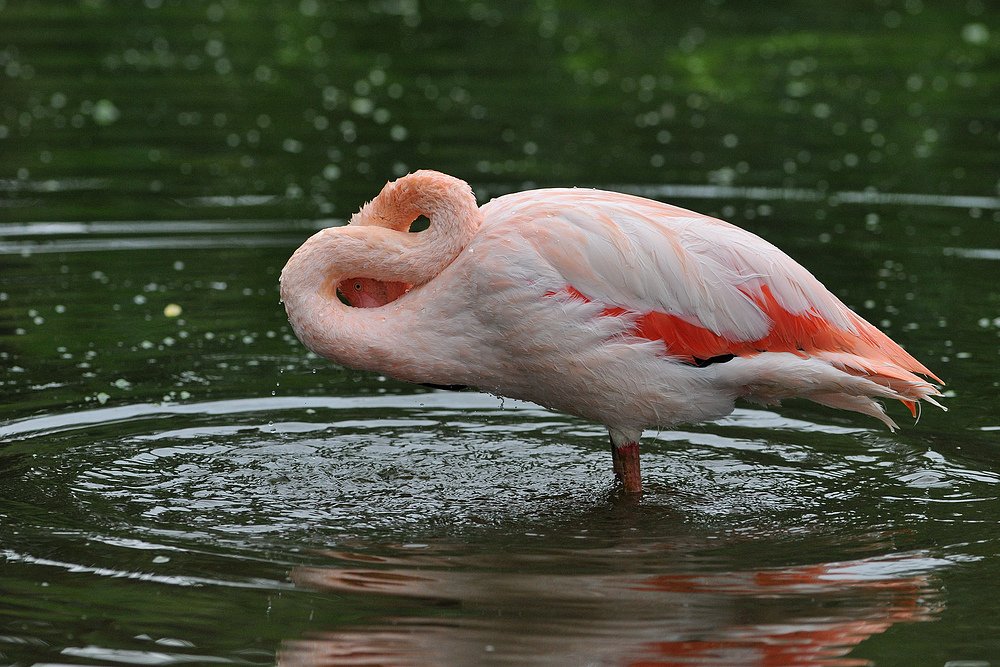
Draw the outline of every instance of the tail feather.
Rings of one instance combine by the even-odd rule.
[[[825,394],[814,394],[807,396],[811,400],[825,406],[858,412],[877,418],[888,426],[890,430],[895,431],[898,427],[895,421],[888,416],[880,404],[867,396],[856,396],[840,393],[827,393]]]
[[[854,352],[864,355],[861,360],[871,362],[877,359],[888,362],[900,370],[925,376],[940,384],[944,384],[936,375],[917,360],[894,341],[854,312],[848,310],[848,315],[858,331],[857,343],[864,343],[857,346]]]
[[[783,353],[763,353],[755,357],[739,358],[742,363],[721,363],[717,372],[730,373],[729,380],[740,386],[740,396],[755,402],[775,404],[786,398],[797,396],[808,399],[825,406],[853,411],[875,417],[894,431],[898,426],[886,413],[884,407],[876,399],[900,400],[916,417],[920,401],[944,408],[933,397],[942,395],[937,386],[889,360],[871,358],[844,352],[829,352],[823,351],[807,357]]]
[[[865,378],[890,390],[895,398],[904,403],[916,418],[916,404],[922,400],[945,409],[931,397],[943,395],[936,386],[907,369],[899,366],[892,361],[878,360],[842,352],[822,352],[818,356],[837,368],[852,375]]]

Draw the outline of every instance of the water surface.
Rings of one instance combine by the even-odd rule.
[[[0,654],[6,664],[565,665],[1000,665],[998,596],[1000,281],[997,85],[1000,17],[986,3],[882,2],[775,5],[733,2],[640,5],[630,12],[605,3],[144,1],[128,7],[97,0],[43,3],[6,0],[0,12],[0,423]],[[481,200],[530,187],[588,185],[641,194],[723,217],[767,238],[804,264],[849,305],[901,343],[946,382],[948,413],[927,408],[915,424],[903,406],[888,406],[900,430],[796,400],[771,411],[745,405],[719,422],[647,433],[643,441],[644,495],[638,502],[615,491],[604,428],[527,404],[473,392],[434,391],[335,366],[307,352],[293,337],[278,300],[277,276],[291,252],[316,229],[342,222],[388,180],[416,168],[437,168],[469,180]]]

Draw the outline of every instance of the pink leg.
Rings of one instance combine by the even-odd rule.
[[[612,456],[614,473],[617,481],[621,483],[626,493],[642,493],[642,488],[639,453],[639,444],[635,442],[627,442],[618,448],[612,440]]]

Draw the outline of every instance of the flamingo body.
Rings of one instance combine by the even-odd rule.
[[[465,182],[426,170],[391,183],[346,226],[319,231],[294,254],[282,272],[282,295],[295,333],[312,351],[349,367],[373,370],[410,382],[473,386],[499,395],[526,400],[604,424],[611,434],[615,474],[629,492],[641,490],[637,444],[644,428],[708,420],[730,414],[737,398],[770,405],[798,395],[822,404],[870,414],[895,427],[875,398],[899,399],[911,407],[940,394],[934,385],[916,375],[935,376],[894,342],[845,306],[807,271],[770,243],[733,225],[677,207],[629,195],[586,189],[546,189],[507,195],[478,208]],[[409,235],[408,226],[421,213],[431,218],[429,230]],[[338,288],[350,305],[337,300]]]

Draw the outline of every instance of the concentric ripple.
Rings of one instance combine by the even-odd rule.
[[[946,583],[956,570],[986,580],[998,542],[988,518],[996,515],[998,474],[960,453],[980,447],[974,434],[951,450],[879,430],[825,425],[761,410],[740,409],[727,419],[699,427],[646,433],[642,457],[647,490],[640,499],[621,495],[613,486],[604,428],[527,404],[469,391],[335,397],[294,396],[178,403],[139,403],[45,414],[0,425],[0,489],[21,517],[0,526],[0,558],[21,589],[7,594],[0,651],[25,663],[56,646],[63,660],[87,665],[204,663],[320,665],[482,664],[495,656],[511,664],[619,664],[634,661],[655,664],[777,664],[840,665],[842,657],[897,628],[939,619],[950,610]],[[271,649],[233,652],[218,632],[219,619],[241,618],[251,608],[246,629]],[[84,643],[18,620],[40,616],[72,618],[71,626],[101,640]],[[88,619],[110,617],[117,625],[95,628]],[[79,619],[79,600],[87,600],[86,617]]]
[[[375,539],[396,535],[468,535],[491,529],[520,535],[541,522],[549,530],[569,530],[623,505],[612,484],[605,429],[522,403],[471,392],[345,398],[279,397],[180,404],[139,404],[50,415],[17,421],[0,427],[0,437],[17,444],[7,454],[31,450],[33,457],[19,461],[24,491],[60,488],[67,510],[97,524],[127,525],[149,536],[179,535],[237,544],[249,539],[300,537],[304,542],[324,544],[348,537]],[[697,429],[649,432],[642,445],[647,491],[635,507],[636,519],[667,528],[679,520],[708,527],[724,524],[732,531],[840,532],[860,522],[874,529],[889,528],[901,512],[918,520],[947,523],[958,502],[974,516],[977,505],[993,500],[989,491],[1000,479],[995,473],[968,468],[936,452],[905,446],[877,431],[818,425],[758,410],[738,410],[731,418]]]

